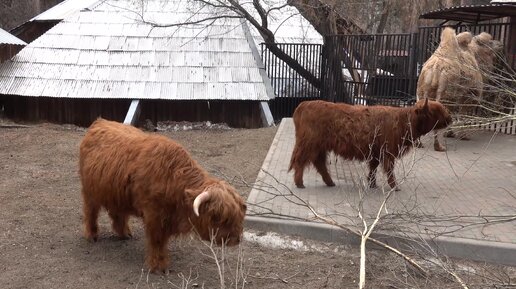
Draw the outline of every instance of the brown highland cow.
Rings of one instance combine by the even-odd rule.
[[[442,104],[427,99],[418,101],[413,107],[404,108],[383,106],[367,106],[340,104],[321,101],[304,101],[296,109],[293,116],[296,140],[290,163],[289,171],[294,169],[294,182],[298,188],[304,188],[303,179],[303,174],[305,167],[312,163],[328,186],[335,186],[328,171],[326,162],[328,152],[332,151],[345,159],[354,160],[368,161],[370,170],[368,177],[370,187],[376,187],[376,170],[381,162],[387,175],[390,187],[398,190],[394,174],[395,159],[408,152],[413,145],[413,141],[434,129],[442,129],[449,125],[452,121],[450,114]]]
[[[182,146],[163,136],[145,133],[133,127],[110,121],[98,119],[91,125],[80,146],[80,176],[82,187],[85,233],[87,239],[96,241],[98,237],[98,229],[97,220],[100,209],[105,208],[112,220],[113,229],[122,239],[132,236],[128,224],[129,216],[143,217],[146,235],[146,263],[152,271],[160,270],[164,271],[168,265],[168,252],[167,245],[170,237],[195,231],[206,241],[213,237],[217,244],[235,245],[239,243],[243,230],[243,223],[246,207],[241,197],[232,186],[211,176],[193,160],[189,154]]]

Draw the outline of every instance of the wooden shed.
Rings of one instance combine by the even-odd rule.
[[[225,122],[234,127],[256,127],[273,124],[267,103],[274,95],[253,38],[246,23],[239,19],[226,18],[213,21],[209,26],[185,26],[155,27],[148,22],[166,23],[172,19],[176,23],[197,17],[206,17],[215,12],[205,8],[201,13],[192,13],[200,3],[177,0],[166,1],[152,0],[142,7],[132,0],[97,1],[85,8],[67,13],[62,20],[28,45],[13,58],[0,66],[0,98],[3,102],[5,114],[15,120],[36,121],[43,120],[61,123],[71,123],[86,126],[99,116],[123,122],[131,103],[138,104],[141,119],[150,119],[154,122],[165,120],[176,120]],[[46,17],[53,20],[52,11],[47,12]],[[75,2],[79,0],[69,0],[62,3]],[[144,18],[134,12],[141,12]]]

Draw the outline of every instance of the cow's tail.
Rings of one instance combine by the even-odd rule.
[[[298,135],[300,127],[300,121],[304,105],[301,103],[295,110],[293,114],[293,119],[295,130],[296,138],[294,148],[292,154],[288,171],[289,172],[293,169],[294,165],[298,162],[300,152],[299,145]]]
[[[294,149],[291,157],[290,164],[288,169],[288,173],[289,172],[293,169],[294,165],[297,161],[299,152],[299,149],[296,141],[296,146],[295,144]]]

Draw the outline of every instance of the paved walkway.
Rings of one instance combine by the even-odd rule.
[[[497,134],[484,131],[475,133],[471,141],[460,141],[453,139],[447,139],[448,153],[434,152],[430,137],[422,138],[426,148],[414,150],[397,163],[397,178],[401,185],[401,191],[394,193],[387,203],[386,209],[382,213],[384,219],[377,225],[380,231],[425,235],[430,237],[443,236],[516,245],[516,159],[516,136]],[[286,223],[293,219],[315,222],[313,213],[301,204],[300,199],[309,203],[319,213],[342,223],[361,226],[357,209],[362,203],[364,215],[371,217],[376,214],[388,188],[382,171],[378,171],[378,184],[380,188],[371,190],[363,189],[367,172],[366,164],[342,160],[332,155],[329,159],[331,174],[336,186],[327,188],[314,168],[306,169],[304,179],[305,189],[297,189],[293,183],[293,172],[287,172],[295,140],[293,121],[289,118],[282,121],[263,165],[255,186],[248,197],[249,215],[279,218]]]

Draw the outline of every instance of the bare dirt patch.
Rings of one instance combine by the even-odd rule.
[[[78,147],[85,130],[74,126],[64,125],[41,124],[21,127],[7,125],[0,128],[0,288],[220,288],[219,273],[209,248],[194,238],[187,237],[172,241],[169,246],[172,259],[169,275],[148,274],[144,265],[144,236],[141,222],[134,218],[131,223],[134,239],[121,241],[111,234],[109,220],[102,213],[100,241],[92,245],[82,238],[80,185],[77,173]],[[263,242],[271,235],[248,230],[240,248],[228,248],[224,256],[225,286],[233,288],[356,288],[359,261],[358,248],[299,239],[282,239],[280,247],[277,240],[270,243]],[[249,184],[254,181],[277,128],[248,130],[202,127],[194,130],[174,130],[159,132],[172,138],[185,146],[198,161],[212,173],[228,179],[247,197],[250,190]],[[428,278],[417,277],[396,257],[384,251],[369,251],[368,256],[368,288],[460,288],[448,275],[435,272]],[[516,278],[514,268],[463,262],[458,271],[475,288],[496,288],[488,285]],[[236,272],[238,260],[243,261],[243,275]]]

